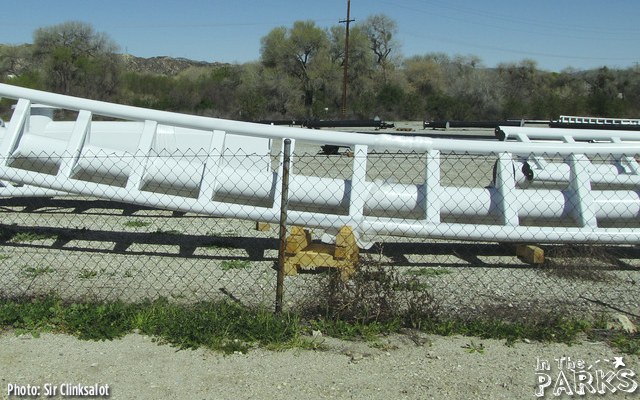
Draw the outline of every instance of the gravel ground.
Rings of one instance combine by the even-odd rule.
[[[375,346],[370,343],[345,341],[324,337],[315,338],[328,348],[324,351],[293,349],[282,351],[255,349],[246,354],[223,355],[202,349],[181,351],[169,346],[159,346],[149,337],[132,333],[122,339],[104,342],[86,342],[67,335],[44,334],[38,339],[7,332],[0,336],[0,398],[16,398],[8,395],[9,385],[40,387],[40,397],[44,397],[45,385],[57,387],[58,399],[64,384],[85,386],[108,385],[111,399],[427,399],[513,399],[535,398],[538,361],[550,361],[549,375],[554,382],[562,369],[573,386],[573,378],[565,364],[561,370],[555,360],[563,357],[574,362],[583,361],[594,370],[619,372],[624,369],[640,373],[640,357],[620,354],[605,344],[584,342],[577,345],[530,343],[520,342],[508,348],[503,341],[463,337],[439,337],[410,332],[383,338]],[[640,390],[636,389],[629,393],[619,390],[590,398],[636,399]],[[471,351],[468,347],[483,344],[483,353]],[[621,357],[625,365],[614,368],[615,357]],[[547,390],[546,398],[553,397],[551,384]],[[613,378],[612,385],[622,385],[622,381]],[[626,381],[638,383],[637,375]]]

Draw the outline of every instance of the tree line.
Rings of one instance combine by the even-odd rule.
[[[342,117],[342,86],[345,57],[346,26],[319,27],[312,21],[297,21],[290,27],[283,26],[273,29],[261,38],[260,60],[243,64],[188,68],[175,77],[127,70],[117,46],[107,34],[95,31],[89,23],[72,22],[36,29],[32,44],[0,46],[0,80],[12,84],[59,93],[150,108],[241,120],[278,119],[336,119]],[[562,114],[592,116],[637,118],[640,113],[640,65],[624,69],[601,68],[585,71],[567,69],[560,72],[550,72],[539,69],[535,61],[528,59],[515,63],[502,63],[493,69],[485,66],[477,56],[450,56],[440,53],[429,53],[419,56],[401,57],[397,23],[386,15],[374,15],[350,28],[347,103],[347,118],[372,118],[376,116],[389,120],[466,120],[553,119]]]

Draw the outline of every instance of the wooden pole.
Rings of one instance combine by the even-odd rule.
[[[343,86],[342,103],[342,115],[345,116],[346,114],[346,97],[347,93],[348,71],[349,49],[349,30],[350,22],[356,21],[351,19],[350,18],[350,0],[348,0],[347,13],[347,19],[339,22],[342,23],[346,23],[345,53],[344,68]]]

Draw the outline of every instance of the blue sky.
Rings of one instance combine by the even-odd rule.
[[[567,67],[586,69],[601,67],[624,68],[640,63],[640,0],[543,0],[531,1],[505,0],[483,1],[459,0],[351,0],[351,17],[359,22],[374,14],[385,14],[397,21],[399,30],[396,37],[402,45],[401,54],[406,57],[434,52],[478,56],[485,66],[493,67],[502,62],[515,62],[527,58],[534,59],[542,70],[559,71]],[[168,56],[215,62],[241,63],[258,60],[260,56],[260,39],[277,26],[292,26],[295,20],[314,20],[319,26],[328,27],[346,17],[347,0],[238,0],[234,1],[96,0],[46,1],[20,0],[3,9],[3,21],[0,25],[0,43],[9,44],[31,43],[34,30],[72,20],[89,23],[98,31],[107,33],[123,51],[141,57]]]

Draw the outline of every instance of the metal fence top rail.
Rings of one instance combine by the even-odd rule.
[[[449,152],[479,154],[512,153],[521,155],[551,153],[562,155],[581,154],[633,155],[640,154],[640,144],[598,143],[531,143],[503,142],[488,140],[446,139],[396,136],[383,134],[373,135],[334,131],[313,131],[301,128],[266,125],[147,109],[51,93],[4,84],[0,84],[0,96],[15,99],[26,99],[32,102],[74,111],[86,110],[94,114],[126,120],[141,121],[151,120],[161,124],[207,131],[219,130],[242,135],[275,139],[288,138],[308,142],[346,146],[364,145],[373,150],[386,151],[384,150],[424,152],[434,150]]]

